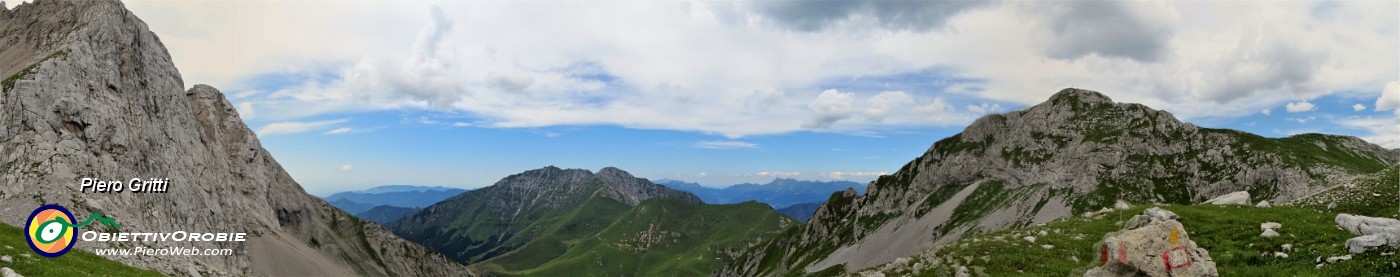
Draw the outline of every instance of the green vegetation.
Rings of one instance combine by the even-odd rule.
[[[1353,260],[1316,267],[1315,259],[1348,255],[1343,243],[1354,235],[1337,228],[1333,219],[1336,214],[1295,207],[1258,208],[1246,206],[1170,205],[1162,207],[1180,215],[1191,240],[1209,251],[1221,276],[1376,276],[1400,274],[1400,268],[1391,267],[1396,260],[1393,256],[1382,256],[1381,252],[1394,252],[1395,248],[1353,255]],[[931,269],[920,272],[919,276],[952,276],[957,264],[995,276],[1050,276],[1079,275],[1095,266],[1095,247],[1105,234],[1119,230],[1122,222],[1149,206],[1138,206],[1125,211],[1113,211],[1095,219],[1073,218],[1058,220],[1042,226],[1007,230],[965,237],[934,252],[939,261],[915,259],[927,265],[936,264]],[[1278,222],[1283,224],[1280,237],[1270,238],[1259,237],[1259,225],[1265,222]],[[1272,252],[1281,252],[1284,244],[1293,245],[1288,257],[1273,257]],[[886,274],[908,275],[913,273],[907,268]],[[1024,240],[1023,236],[1036,236],[1035,244]],[[1045,249],[1040,245],[1053,245],[1053,249]],[[1043,230],[1049,235],[1038,235]]]
[[[21,70],[4,79],[3,81],[0,81],[0,86],[3,86],[3,90],[7,93],[13,88],[15,81],[25,77],[31,73],[39,65],[53,58],[63,56],[67,56],[68,52],[65,50],[59,50],[48,55],[36,62],[27,66]]]
[[[793,226],[798,223],[775,212],[765,204],[753,202],[727,205],[699,205],[668,198],[653,198],[633,207],[604,230],[586,238],[570,241],[565,253],[531,269],[503,272],[508,275],[530,275],[553,276],[577,275],[590,276],[703,276],[733,260],[733,256],[750,245],[769,239],[785,226]],[[521,252],[507,254],[511,257],[531,254]]]
[[[164,276],[158,272],[136,268],[75,248],[63,255],[55,258],[42,257],[34,253],[29,247],[21,229],[13,226],[0,224],[0,256],[9,256],[13,259],[12,263],[0,262],[0,267],[8,267],[20,274],[26,276]]]

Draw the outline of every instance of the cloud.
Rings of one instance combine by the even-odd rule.
[[[1311,111],[1317,108],[1315,105],[1307,101],[1297,101],[1299,102],[1288,103],[1286,106],[1286,110],[1291,113]]]
[[[350,132],[354,129],[347,127],[342,127],[325,132],[324,134],[329,135],[334,135],[345,134]]]
[[[1367,108],[1365,105],[1358,103],[1356,105],[1355,103],[1352,107],[1354,111],[1362,111],[1366,109]]]
[[[628,128],[690,131],[730,138],[809,131],[867,134],[908,127],[961,125],[987,110],[973,103],[994,103],[1010,109],[1035,104],[1064,87],[1093,88],[1121,102],[1132,102],[1170,111],[1186,120],[1245,116],[1294,101],[1336,95],[1350,98],[1367,97],[1400,74],[1397,2],[1336,2],[1322,13],[1306,2],[993,2],[989,3],[880,1],[850,2],[664,2],[660,3],[574,2],[540,5],[518,2],[471,1],[443,3],[439,9],[423,3],[318,5],[314,3],[136,2],[127,5],[161,35],[188,83],[211,83],[228,91],[256,90],[243,101],[256,103],[258,119],[292,122],[329,114],[410,110],[466,115],[474,126],[485,128],[534,128],[570,125],[604,125]],[[817,111],[812,105],[830,89],[849,96],[849,108]],[[914,103],[882,102],[884,92],[904,92]],[[939,72],[910,83],[882,80],[921,72]],[[281,82],[246,82],[267,75],[313,77]],[[867,80],[881,80],[856,88],[841,86]],[[1400,105],[1378,103],[1377,110]]]
[[[1266,116],[1271,115],[1271,109],[1263,109],[1265,110],[1261,110],[1261,113]]]
[[[825,173],[824,176],[830,179],[849,179],[854,178],[863,179],[867,179],[884,175],[888,175],[888,172],[849,172],[835,171],[833,172]]]
[[[1376,101],[1374,106],[1376,111],[1385,111],[1395,109],[1397,116],[1400,116],[1400,104],[1400,81],[1391,81],[1386,83],[1381,96]]]
[[[353,169],[352,165],[348,164],[346,164],[339,167],[338,170],[342,172],[349,172],[353,170]]]
[[[748,142],[732,140],[723,140],[721,141],[702,141],[698,142],[693,146],[698,148],[713,149],[730,149],[751,148],[755,148],[759,146],[757,144]]]
[[[851,117],[854,113],[854,108],[851,106],[854,99],[854,93],[841,92],[834,89],[830,89],[823,92],[807,106],[811,111],[811,118],[801,126],[804,128],[817,129],[828,129],[836,122]]]
[[[1135,3],[1103,1],[1069,1],[1063,2],[1047,3],[1031,13],[1044,14],[1043,30],[1040,34],[1044,53],[1051,58],[1060,59],[1075,59],[1091,55],[1132,59],[1143,62],[1154,62],[1164,56],[1173,31],[1168,21],[1163,18],[1153,18],[1153,15],[1170,9],[1151,9]]]
[[[346,122],[350,120],[349,118],[306,122],[282,122],[270,123],[257,130],[257,134],[263,136],[281,134],[292,134],[328,128],[334,125]]]
[[[942,26],[947,19],[969,9],[987,5],[991,1],[903,1],[857,0],[855,1],[765,1],[755,2],[755,10],[761,15],[778,23],[782,26],[802,31],[817,31],[838,25],[864,23],[897,30],[927,30]]]
[[[1367,131],[1371,134],[1361,136],[1361,138],[1368,141],[1389,149],[1395,149],[1400,148],[1400,118],[1392,117],[1352,117],[1334,121],[1335,123],[1348,128]]]
[[[754,176],[767,177],[784,177],[788,178],[797,177],[803,174],[799,172],[778,172],[760,171],[762,172],[757,172],[753,174]]]
[[[255,119],[255,112],[253,107],[253,103],[249,102],[243,102],[238,104],[236,109],[240,116],[246,119]]]

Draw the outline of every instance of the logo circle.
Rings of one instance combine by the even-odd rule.
[[[75,242],[76,228],[71,226],[75,223],[74,217],[68,209],[56,204],[46,204],[34,210],[28,218],[25,228],[25,236],[28,244],[34,252],[42,256],[52,258],[60,256],[71,250]]]

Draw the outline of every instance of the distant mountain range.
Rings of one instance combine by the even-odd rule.
[[[464,264],[479,275],[603,276],[658,275],[703,276],[731,261],[741,252],[789,227],[798,223],[773,211],[769,206],[754,202],[725,205],[706,205],[693,194],[659,185],[612,167],[593,172],[581,169],[562,169],[552,166],[508,176],[491,186],[467,192],[422,209],[386,226],[395,233],[428,246]]]
[[[796,204],[824,202],[835,192],[851,189],[855,190],[859,193],[865,193],[865,184],[848,181],[814,181],[779,178],[765,184],[756,184],[748,183],[738,184],[723,188],[714,188],[702,186],[696,183],[667,179],[657,179],[656,183],[672,188],[693,193],[706,203],[715,204],[726,204],[756,201],[768,204],[776,209],[782,209]]]
[[[463,189],[435,186],[389,185],[362,190],[336,193],[322,198],[334,206],[352,214],[358,215],[378,206],[384,205],[405,208],[422,208],[433,204],[466,191]]]

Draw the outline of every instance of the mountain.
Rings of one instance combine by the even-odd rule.
[[[386,205],[407,208],[422,208],[459,194],[468,190],[436,186],[432,187],[426,186],[392,185],[388,186],[382,186],[360,191],[353,191],[336,193],[323,198],[334,206],[352,214],[360,214],[377,206]]]
[[[363,212],[355,214],[355,216],[365,220],[373,221],[373,222],[386,225],[403,217],[420,210],[419,208],[410,208],[385,205],[381,205],[368,209]]]
[[[1304,133],[1284,138],[1268,138],[1234,130],[1201,128],[1178,120],[1169,113],[1137,104],[1117,103],[1097,92],[1072,88],[1058,92],[1047,101],[1023,110],[981,117],[962,132],[934,143],[932,147],[891,175],[880,176],[863,196],[852,189],[832,195],[804,226],[791,228],[786,233],[752,249],[716,274],[726,276],[780,275],[824,271],[854,271],[913,255],[972,233],[984,233],[1041,223],[1110,206],[1115,202],[1191,204],[1234,191],[1247,191],[1258,200],[1285,201],[1323,190],[1332,184],[1386,168],[1400,161],[1399,154],[1354,137]]]
[[[106,255],[107,259],[172,275],[389,275],[464,276],[465,268],[419,245],[401,239],[376,224],[357,219],[306,193],[262,146],[220,90],[201,84],[187,90],[165,47],[146,25],[117,1],[78,1],[48,0],[22,4],[12,10],[0,8],[0,74],[5,77],[0,92],[0,181],[0,219],[9,226],[22,226],[29,213],[44,203],[58,203],[80,217],[97,212],[118,221],[121,233],[238,232],[248,233],[246,242],[158,241],[113,242],[83,241],[75,246],[82,250],[152,248],[232,249],[233,255],[195,256]],[[169,178],[168,190],[163,193],[114,193],[80,192],[78,183],[83,178],[126,181],[135,178]]]
[[[797,223],[778,214],[763,204],[706,205],[690,193],[674,190],[631,175],[617,168],[605,168],[596,173],[580,169],[562,169],[552,166],[508,176],[491,186],[467,192],[422,209],[389,225],[393,231],[411,240],[422,242],[458,261],[471,264],[474,271],[485,274],[538,275],[629,275],[666,272],[706,273],[731,260],[745,249]],[[597,266],[606,260],[607,267]]]
[[[796,204],[776,210],[780,213],[793,218],[800,222],[806,222],[822,204],[821,202],[814,202],[810,203],[802,203]]]
[[[740,203],[747,201],[756,201],[766,203],[775,208],[783,208],[800,203],[819,202],[828,198],[832,193],[852,188],[861,193],[866,189],[864,184],[847,181],[810,181],[782,178],[778,178],[766,184],[757,184],[747,183],[734,185],[720,189],[705,187],[698,184],[675,180],[661,179],[656,183],[675,189],[691,192],[707,203],[722,204]]]

